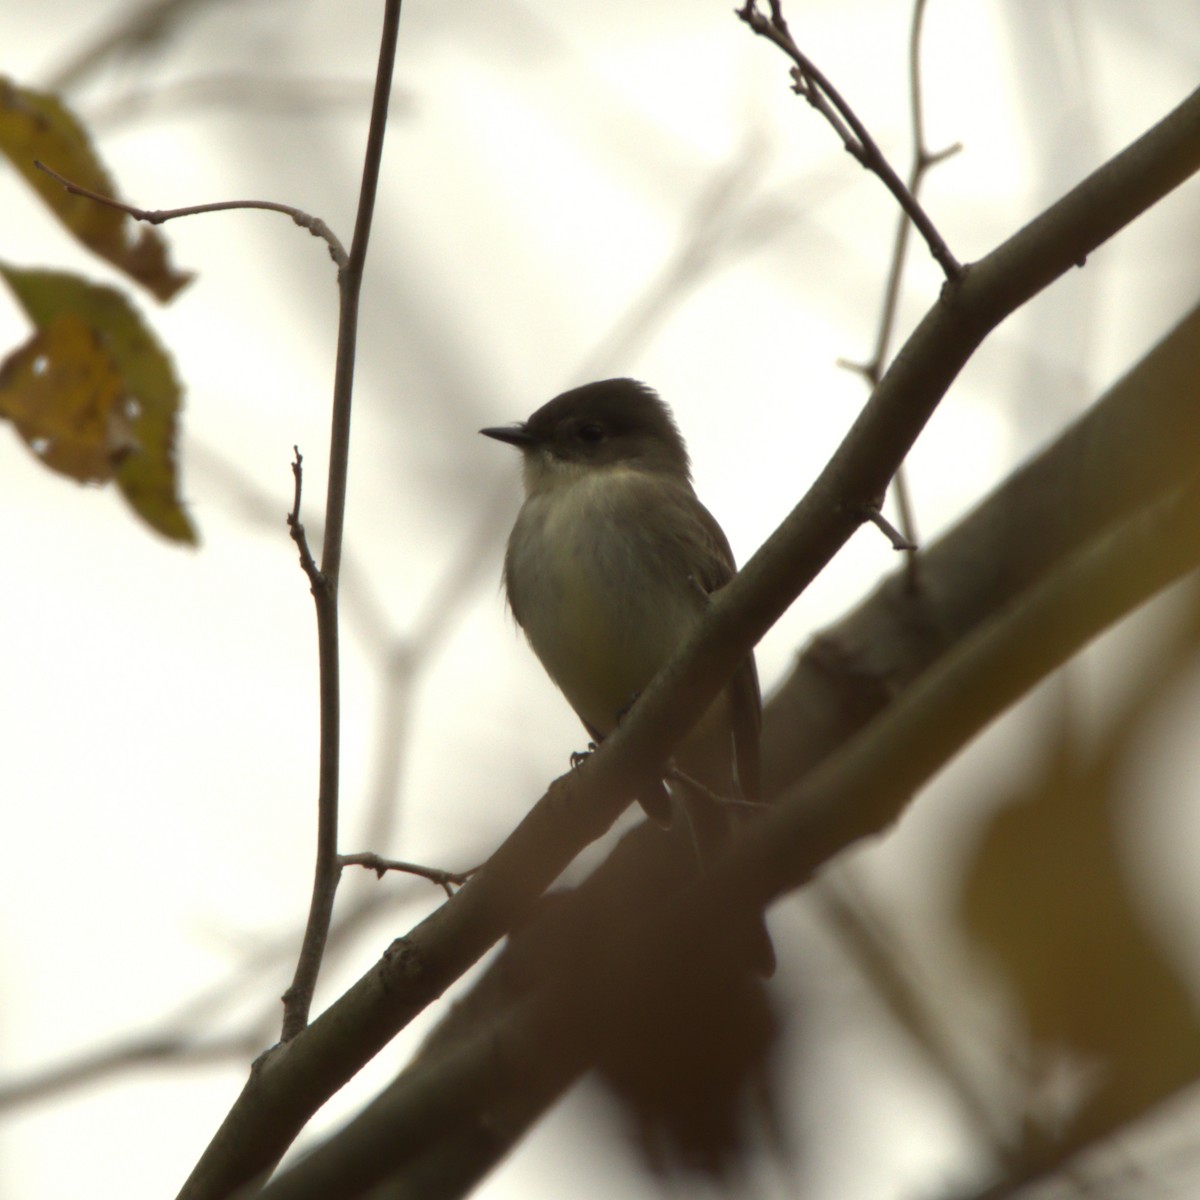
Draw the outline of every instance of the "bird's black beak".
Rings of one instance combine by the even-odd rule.
[[[536,444],[536,439],[529,431],[525,423],[516,423],[508,426],[484,428],[478,431],[483,435],[523,449]]]

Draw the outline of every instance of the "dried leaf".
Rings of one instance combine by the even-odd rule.
[[[191,280],[192,274],[176,270],[168,263],[166,243],[158,232],[123,213],[88,198],[68,193],[63,186],[33,164],[41,160],[73,183],[116,199],[115,187],[80,121],[52,94],[22,88],[0,76],[0,153],[4,153],[56,216],[79,241],[152,292],[159,300],[168,300]]]
[[[961,902],[965,928],[1002,969],[1022,1011],[1037,1061],[1045,1053],[1064,1052],[1098,1070],[1096,1089],[1073,1119],[1075,1135],[1106,1129],[1168,1095],[1200,1071],[1200,1021],[1178,971],[1147,924],[1123,865],[1116,810],[1123,772],[1101,752],[1093,762],[1067,751],[1052,759],[1029,789],[995,815],[970,861]]]

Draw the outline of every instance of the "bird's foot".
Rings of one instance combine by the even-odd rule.
[[[589,741],[586,751],[573,751],[570,755],[570,765],[572,769],[576,769],[592,755],[597,749],[597,743]]]

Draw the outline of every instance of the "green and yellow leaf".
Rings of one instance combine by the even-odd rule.
[[[0,264],[0,273],[37,329],[35,336],[0,365],[0,411],[48,466],[77,478],[100,482],[112,478],[138,515],[160,533],[175,540],[194,543],[197,536],[179,500],[175,448],[181,393],[169,356],[123,294],[63,272],[26,270]]]

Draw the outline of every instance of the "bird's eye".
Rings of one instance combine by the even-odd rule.
[[[604,439],[605,435],[605,430],[603,426],[597,423],[588,423],[579,427],[578,434],[581,440],[593,444],[598,443]]]

